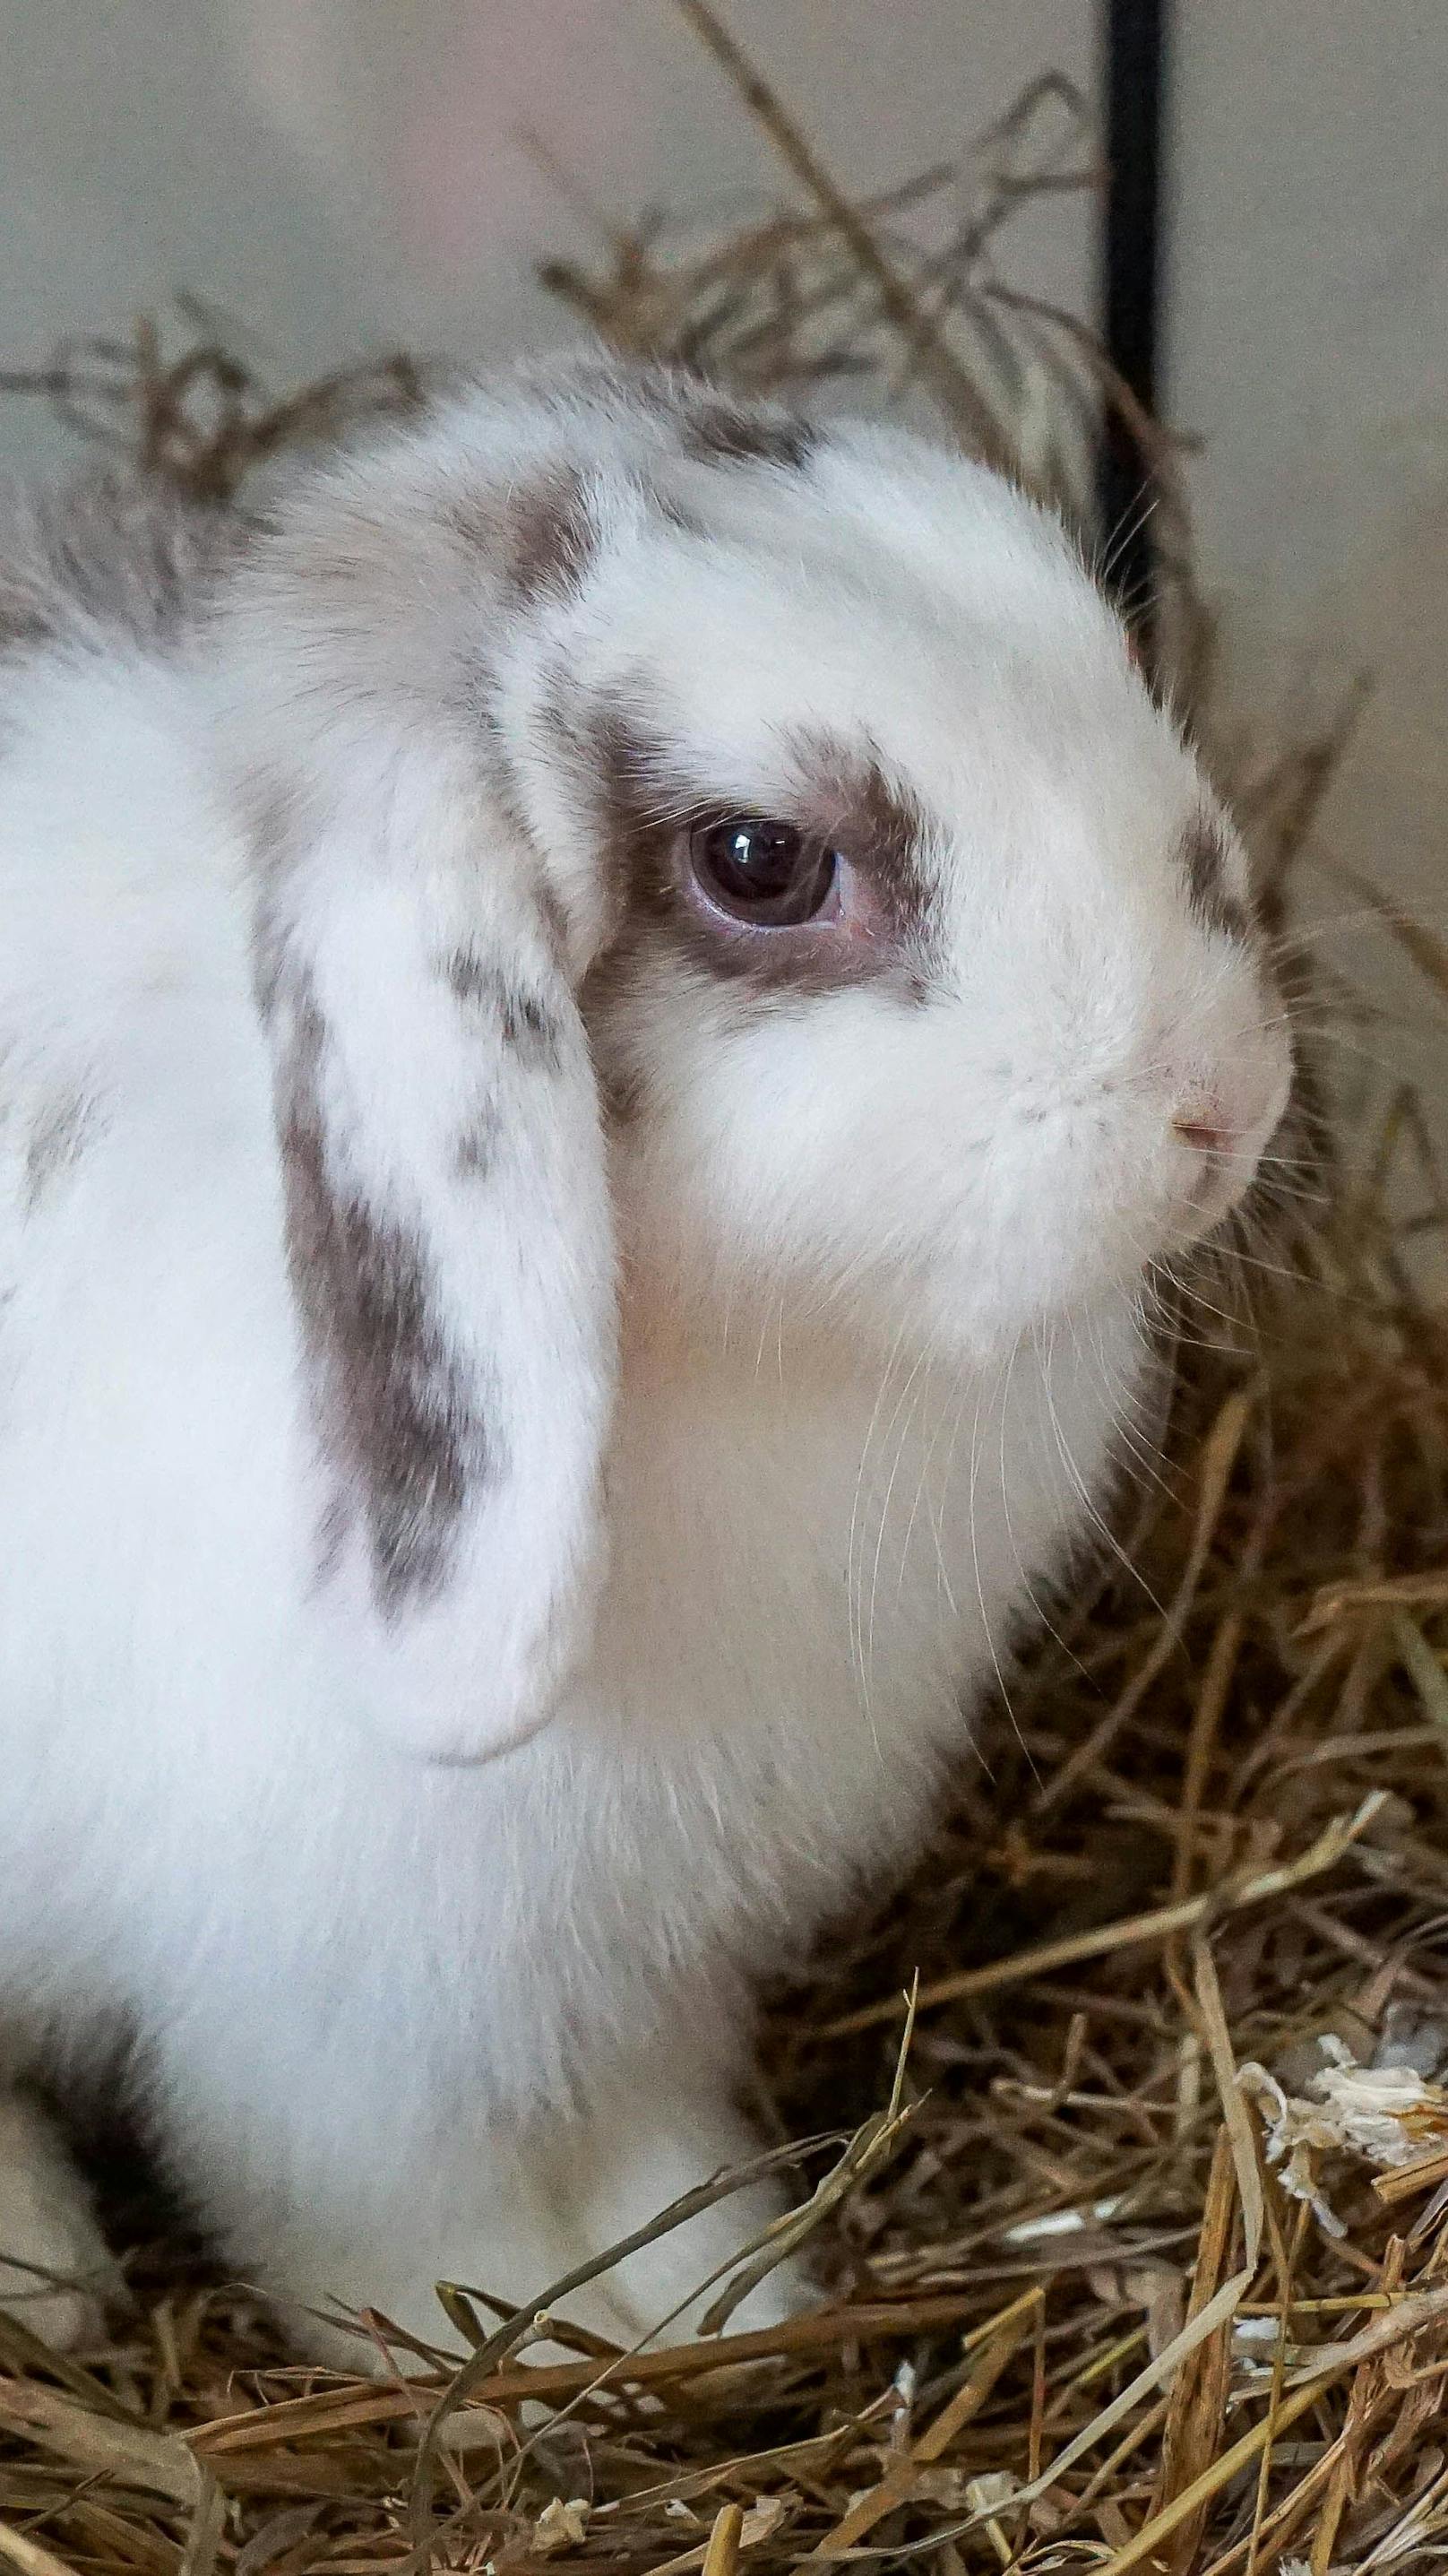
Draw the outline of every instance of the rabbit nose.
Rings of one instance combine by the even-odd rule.
[[[1172,1121],[1174,1132],[1190,1147],[1204,1154],[1224,1155],[1231,1152],[1240,1141],[1240,1130],[1228,1123],[1220,1113],[1207,1114],[1194,1111],[1175,1116]]]

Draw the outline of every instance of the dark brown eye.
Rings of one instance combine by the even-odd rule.
[[[694,826],[689,839],[690,860],[698,885],[712,903],[735,918],[762,927],[796,926],[818,917],[829,904],[841,868],[838,852],[788,822],[738,814]]]

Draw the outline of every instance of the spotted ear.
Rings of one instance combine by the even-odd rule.
[[[379,747],[321,812],[297,808],[264,876],[258,918],[260,985],[270,1041],[307,1456],[308,1619],[319,1623],[324,1663],[364,1720],[433,1759],[478,1760],[524,1738],[546,1720],[591,1617],[601,1565],[599,1482],[615,1374],[614,1256],[598,1097],[575,993],[530,851],[514,825],[435,747]]]

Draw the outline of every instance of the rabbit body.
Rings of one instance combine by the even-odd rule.
[[[1069,1044],[1250,1095],[1222,1112],[1235,1198],[1281,1108],[1286,1075],[1228,837],[1207,895],[1169,850],[1205,794],[1060,538],[987,476],[884,432],[792,452],[787,423],[678,386],[591,376],[465,394],[438,418],[316,474],[219,567],[162,524],[119,548],[143,572],[122,597],[17,535],[16,617],[0,698],[0,2047],[20,2090],[0,2100],[0,2253],[16,2303],[51,2269],[108,2282],[92,2222],[22,2086],[120,2023],[165,2157],[232,2260],[328,2347],[312,2308],[364,2301],[429,2336],[440,2277],[524,2300],[752,2146],[743,2114],[751,1981],[924,1830],[971,1704],[1083,1536],[1149,1368],[1139,1275],[1198,1186],[1093,1124],[1069,1154],[1114,1163],[1090,1205],[1028,1170],[968,1182],[997,1198],[938,1204],[1001,1126],[968,1053],[923,1054],[959,1002],[953,745],[911,760],[900,727],[941,728],[881,675],[909,628],[941,691],[1004,663],[1046,711],[980,788],[998,879],[971,935],[1012,941],[1012,870],[1043,953],[971,1020],[997,1071],[1040,983],[1076,972],[1033,841],[1054,816],[1069,884],[1094,866],[1078,816],[1104,810],[1149,895],[1091,890],[1102,952]],[[931,809],[918,908],[900,929],[898,879],[861,851],[855,917],[779,968],[780,936],[658,889],[656,835],[683,805],[780,811],[771,758],[806,766],[828,731],[844,842],[885,776]],[[566,2304],[579,2322],[628,2338],[677,2310],[778,2205],[759,2183],[638,2254]],[[1023,590],[1000,633],[933,568],[913,478]],[[785,751],[771,729],[770,619],[810,628],[827,574],[866,633],[855,669],[807,630]],[[34,2313],[59,2337],[84,2333],[93,2311],[57,2290]],[[1036,804],[1022,843],[1007,813],[1013,772]],[[1020,1114],[1024,1152],[1056,1111],[1036,1096]],[[776,2275],[743,2323],[802,2295]]]

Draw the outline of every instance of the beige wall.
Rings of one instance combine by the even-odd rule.
[[[1228,674],[1242,709],[1269,726],[1337,695],[1361,669],[1375,690],[1324,817],[1327,840],[1448,932],[1448,6],[1441,0],[1179,0],[1174,154],[1178,188],[1171,266],[1171,387],[1176,416],[1206,439],[1195,477],[1205,560],[1222,604]],[[1350,937],[1342,951],[1367,972],[1395,1022],[1368,1043],[1434,1086],[1448,1133],[1448,1025],[1383,941]],[[1354,898],[1329,887],[1317,897],[1324,915],[1339,914]]]
[[[529,275],[538,253],[591,247],[587,229],[523,148],[529,126],[607,215],[625,221],[651,204],[735,214],[778,185],[774,164],[668,0],[0,0],[0,355],[44,353],[59,331],[109,324],[186,284],[246,321],[283,371],[308,372],[393,338],[472,356],[535,345],[566,327]],[[1090,82],[1091,0],[1021,0],[1009,9],[944,0],[728,0],[731,25],[804,112],[816,141],[862,191],[952,154],[1046,61]],[[1076,207],[1032,217],[1018,249],[1028,283],[1083,308],[1090,292],[1088,234]],[[0,455],[36,457],[46,433],[0,405]]]

